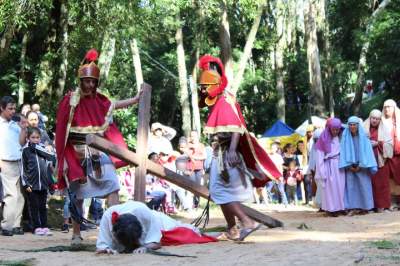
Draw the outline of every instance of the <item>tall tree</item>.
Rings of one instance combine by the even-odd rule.
[[[321,115],[325,113],[324,97],[323,93],[321,73],[317,34],[316,25],[315,0],[306,0],[305,5],[304,12],[305,30],[305,34],[307,42],[307,54],[309,69],[309,80],[311,91],[311,100],[315,115]]]
[[[284,76],[284,62],[283,58],[286,45],[286,41],[284,37],[284,29],[285,31],[284,23],[284,19],[285,5],[283,0],[277,0],[275,8],[277,12],[276,23],[276,27],[277,41],[275,45],[275,59],[274,57],[275,67],[276,82],[277,100],[276,106],[277,114],[277,118],[283,122],[285,122],[285,109],[286,103],[285,99]]]
[[[58,88],[56,94],[57,98],[61,98],[64,92],[65,87],[66,83],[68,63],[68,42],[69,38],[68,25],[68,0],[61,0],[61,5],[60,22],[59,26],[60,30],[61,45],[60,50],[60,56],[61,62],[59,71],[58,84]]]
[[[131,51],[132,53],[134,66],[135,72],[136,81],[137,91],[139,91],[141,87],[141,85],[144,81],[142,72],[142,68],[141,63],[139,51],[137,41],[135,38],[133,38],[130,43]]]
[[[178,71],[179,75],[179,82],[180,88],[179,93],[182,116],[182,129],[185,135],[185,136],[189,136],[191,129],[191,121],[190,104],[188,92],[188,81],[186,65],[185,58],[185,52],[183,44],[183,33],[181,23],[182,23],[179,14],[177,14],[177,21],[180,22],[178,27],[176,31],[175,37],[177,48]]]
[[[226,0],[221,0],[221,20],[219,30],[219,38],[221,49],[221,53],[220,57],[225,67],[225,70],[228,81],[228,90],[232,84],[233,78],[233,65],[232,48],[230,34],[230,26],[228,18],[228,6]]]
[[[59,0],[53,0],[52,5],[49,12],[48,11],[49,17],[48,28],[47,35],[44,42],[44,54],[41,56],[37,73],[37,78],[35,90],[35,96],[41,96],[45,91],[49,95],[53,95],[53,87],[54,71],[57,67],[54,67],[56,54],[56,50],[59,48],[56,41],[57,39],[57,29],[59,25],[61,10],[61,4]]]
[[[105,32],[103,39],[101,51],[99,58],[100,76],[101,83],[100,85],[100,89],[103,89],[106,83],[110,70],[112,61],[114,57],[115,53],[115,51],[116,39],[114,35],[115,33],[110,30],[109,30]]]
[[[265,8],[265,4],[260,4],[258,8],[257,13],[249,33],[247,36],[246,43],[242,54],[239,61],[238,70],[235,76],[232,86],[231,90],[233,94],[236,94],[237,90],[238,90],[243,79],[243,78],[247,63],[251,55],[251,53],[256,37],[257,32],[259,28],[262,16]]]
[[[365,80],[365,72],[367,65],[367,55],[370,45],[370,41],[368,37],[369,33],[373,30],[375,20],[377,16],[379,16],[386,7],[390,4],[391,0],[383,0],[379,5],[377,9],[372,13],[371,17],[367,26],[366,33],[365,32],[366,40],[362,46],[358,64],[357,72],[356,93],[354,99],[352,103],[352,112],[357,115],[360,113],[363,91],[364,87],[363,84]]]
[[[25,32],[23,36],[21,45],[20,64],[20,69],[18,87],[18,105],[21,106],[24,102],[24,97],[26,84],[25,80],[26,62],[26,56],[29,37],[29,32]]]

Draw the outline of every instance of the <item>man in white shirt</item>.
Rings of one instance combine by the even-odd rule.
[[[25,145],[26,139],[26,133],[27,123],[26,119],[21,118],[19,123],[12,120],[16,110],[16,104],[13,98],[9,96],[3,96],[0,101],[1,114],[0,115],[0,162],[1,174],[4,196],[3,200],[4,204],[3,211],[3,220],[1,221],[2,235],[7,236],[11,236],[14,234],[23,234],[23,231],[20,224],[21,224],[22,213],[24,204],[24,198],[21,192],[20,177],[21,146]]]

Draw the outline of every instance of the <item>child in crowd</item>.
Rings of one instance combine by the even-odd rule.
[[[52,162],[54,168],[55,163],[55,155],[49,152],[44,146],[40,144],[41,134],[40,130],[36,127],[28,128],[27,136],[28,141],[22,152],[22,183],[27,193],[28,203],[32,221],[33,229],[33,233],[36,235],[51,235],[51,232],[48,227],[47,222],[47,211],[46,207],[47,195],[49,189],[52,184],[51,179],[51,174],[48,167],[49,163],[47,162]]]
[[[285,174],[286,192],[289,204],[290,203],[297,203],[297,196],[296,194],[297,182],[302,180],[302,176],[300,171],[296,166],[296,160],[292,160],[288,162],[288,168]]]
[[[281,203],[287,206],[288,203],[284,188],[285,184],[283,176],[283,164],[284,162],[282,156],[278,153],[279,149],[279,145],[275,142],[271,144],[271,149],[269,155],[271,159],[275,165],[282,174],[280,178],[275,181],[271,181],[267,183],[266,188],[267,192],[270,196],[271,201],[273,199],[272,190],[274,186],[276,187],[279,192],[281,199]]]

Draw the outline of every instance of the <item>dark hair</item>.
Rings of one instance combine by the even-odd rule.
[[[27,131],[27,135],[28,139],[33,133],[37,133],[40,137],[41,136],[41,132],[39,128],[35,127],[28,127]]]
[[[124,248],[123,253],[131,253],[140,246],[139,240],[143,232],[142,226],[136,216],[132,214],[126,213],[128,214],[123,214],[119,216],[115,224],[113,224],[112,231],[115,238]]]
[[[287,143],[284,147],[283,151],[284,149],[284,152],[288,152],[288,149],[293,146],[291,143]]]
[[[7,105],[10,104],[14,104],[16,103],[14,99],[10,96],[3,96],[0,101],[0,105],[1,109],[6,109]]]
[[[148,155],[148,159],[151,160],[153,156],[157,155],[157,153],[156,152],[152,152]]]
[[[304,142],[305,141],[301,140],[297,142],[297,145],[301,143],[305,144],[304,143]]]

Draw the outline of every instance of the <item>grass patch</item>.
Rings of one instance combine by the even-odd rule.
[[[95,252],[96,250],[96,245],[92,244],[80,244],[82,245],[72,246],[66,246],[61,245],[57,246],[53,246],[44,248],[37,249],[21,250],[15,250],[13,251],[26,252]]]
[[[398,248],[398,244],[392,242],[387,240],[381,240],[377,241],[371,242],[371,245],[379,249],[394,249]]]
[[[218,227],[213,227],[201,229],[199,230],[203,233],[212,232],[224,232],[226,231],[226,227],[224,226],[216,226]]]
[[[33,258],[29,259],[21,260],[0,260],[0,265],[3,266],[33,266],[34,264],[35,259]]]

